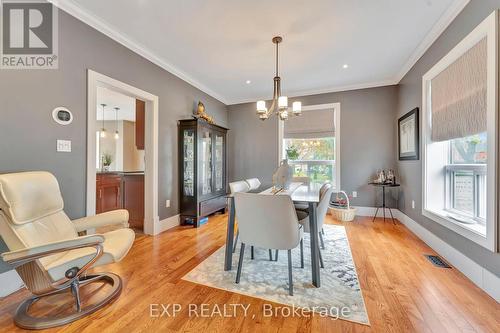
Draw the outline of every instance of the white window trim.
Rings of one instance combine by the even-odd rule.
[[[334,190],[338,191],[342,189],[341,184],[341,164],[340,155],[341,157],[340,148],[340,130],[341,110],[340,103],[329,103],[325,104],[321,104],[302,106],[302,112],[317,110],[321,110],[330,109],[334,112],[335,146],[335,181],[336,185]],[[283,150],[284,128],[284,121],[278,119],[277,125],[278,127],[278,166],[283,158]]]
[[[498,20],[499,12],[495,11],[478,26],[444,57],[425,74],[422,79],[422,99],[423,112],[422,141],[423,145],[422,190],[422,214],[432,220],[492,251],[497,252],[499,247],[498,242],[499,237],[498,218],[498,194],[498,156],[497,152],[498,142],[498,119],[497,115],[498,105]],[[487,202],[486,237],[477,230],[478,226],[469,226],[456,221],[447,216],[446,212],[429,208],[428,204],[431,194],[428,198],[428,161],[427,156],[431,130],[430,123],[430,95],[429,91],[430,81],[484,37],[487,37],[488,50],[487,75],[487,146],[488,154],[487,177]]]

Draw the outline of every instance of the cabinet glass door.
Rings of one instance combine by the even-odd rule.
[[[202,190],[202,195],[210,194],[212,191],[212,172],[213,168],[212,163],[212,133],[208,130],[202,129],[201,138],[201,146],[200,164],[201,172],[200,179]]]
[[[185,196],[194,196],[194,154],[195,134],[193,129],[184,130],[183,136],[184,140],[183,148],[184,150],[184,179],[183,190]]]
[[[221,191],[223,188],[224,178],[224,136],[221,134],[215,134],[215,187],[215,191]]]

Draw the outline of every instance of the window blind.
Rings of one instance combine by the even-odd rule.
[[[291,117],[285,122],[284,131],[284,138],[306,138],[304,139],[317,138],[332,137],[335,135],[334,116],[334,111],[331,109],[326,109],[324,110],[315,110],[303,111],[301,116],[297,117]]]
[[[431,141],[444,141],[471,135],[486,131],[487,107],[487,40],[484,38],[465,53],[452,64],[431,80]]]

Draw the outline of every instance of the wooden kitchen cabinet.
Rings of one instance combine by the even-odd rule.
[[[132,173],[130,174],[124,173],[122,177],[123,208],[128,210],[129,214],[129,223],[130,227],[136,228],[142,230],[144,223],[144,214],[145,209],[144,204],[144,174],[137,173],[139,174]]]
[[[119,174],[111,173],[101,173],[96,175],[96,212],[97,214],[118,209],[122,208],[121,191],[121,177]]]
[[[136,146],[138,150],[144,150],[145,144],[145,102],[141,100],[136,99],[136,113],[135,132],[135,136]]]

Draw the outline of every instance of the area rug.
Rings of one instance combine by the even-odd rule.
[[[294,292],[293,296],[288,296],[288,282],[287,255],[286,251],[280,251],[278,261],[269,261],[269,253],[267,249],[255,248],[254,261],[250,257],[250,246],[246,247],[240,284],[235,284],[236,269],[239,256],[239,242],[237,251],[233,255],[233,271],[223,271],[225,246],[219,249],[191,271],[183,277],[184,280],[257,298],[290,306],[296,308],[305,309],[314,315],[327,316],[369,325],[369,320],[344,226],[324,225],[324,232],[325,248],[322,252],[325,268],[321,268],[321,288],[315,288],[311,282],[310,245],[309,233],[304,234],[304,251],[305,269],[300,268],[300,251],[298,247],[292,251]]]

